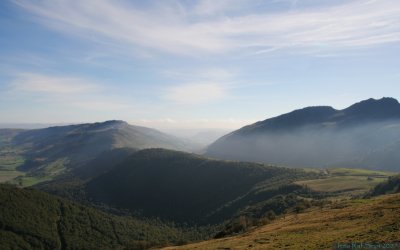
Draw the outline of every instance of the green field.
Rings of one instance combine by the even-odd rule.
[[[0,183],[11,181],[16,177],[24,175],[24,173],[17,170],[18,167],[22,165],[25,161],[25,159],[17,154],[16,152],[11,150],[6,147],[2,147],[4,148],[0,148]]]
[[[361,194],[366,192],[375,186],[379,183],[385,181],[390,176],[394,175],[396,173],[387,172],[358,169],[336,168],[338,169],[327,169],[325,175],[318,179],[302,181],[296,182],[297,184],[304,185],[315,191],[324,192],[331,192],[336,193],[342,195],[356,195]]]
[[[0,170],[16,170],[17,167],[21,165],[25,162],[24,158],[20,157],[21,156],[9,155],[1,155],[0,158]]]
[[[13,171],[18,173],[12,179],[11,177],[4,181],[16,184],[20,186],[26,187],[31,186],[37,184],[41,182],[52,180],[56,176],[64,172],[65,168],[66,159],[60,159],[55,161],[48,164],[45,164],[32,173],[26,173],[15,171]],[[2,173],[0,170],[0,181],[1,179]]]
[[[27,187],[37,184],[41,182],[48,181],[52,179],[54,177],[50,176],[44,176],[42,177],[38,176],[20,175],[9,182],[12,183],[16,184],[20,186]]]
[[[388,177],[392,175],[395,175],[396,173],[380,171],[371,170],[361,169],[338,168],[333,168],[335,169],[328,169],[328,170],[331,175],[346,176],[364,176],[369,177],[367,176],[374,177]]]
[[[6,182],[10,181],[19,176],[23,175],[23,173],[19,171],[12,171],[4,170],[0,170],[0,183]]]
[[[50,180],[56,176],[64,172],[65,168],[65,164],[68,163],[68,159],[66,158],[59,159],[55,161],[44,164],[38,168],[33,172],[30,173],[18,171],[18,167],[25,163],[25,158],[21,157],[21,153],[18,149],[14,149],[3,145],[0,149],[0,183],[8,182],[11,183],[26,187],[27,186],[31,186],[41,182]]]

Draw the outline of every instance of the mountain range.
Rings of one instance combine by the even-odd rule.
[[[207,156],[223,159],[263,162],[298,167],[335,167],[340,166],[388,170],[399,170],[400,162],[400,155],[396,152],[400,152],[400,103],[394,98],[383,98],[379,100],[371,99],[362,101],[342,110],[337,110],[328,106],[309,107],[298,110],[246,126],[222,137],[208,147],[206,151]]]
[[[104,122],[52,127],[40,129],[23,130],[5,129],[0,130],[1,148],[7,148],[7,152],[11,151],[24,161],[16,168],[32,176],[55,176],[66,171],[84,166],[101,155],[108,154],[107,152],[116,149],[129,148],[131,152],[147,148],[165,148],[179,150],[191,150],[191,144],[185,141],[150,128],[130,125],[123,121],[112,120]]]
[[[339,111],[329,107],[309,107],[250,125],[224,136],[208,147],[205,156],[181,151],[191,151],[191,143],[152,129],[130,125],[122,121],[111,121],[27,130],[19,129],[0,129],[0,181],[9,181],[19,187],[0,184],[0,239],[0,248],[40,248],[51,249],[100,248],[117,248],[142,249],[229,236],[231,240],[213,240],[199,245],[210,244],[209,249],[233,247],[236,242],[245,239],[243,247],[254,246],[258,249],[296,245],[327,247],[340,240],[386,240],[398,238],[399,226],[395,220],[397,209],[379,213],[379,202],[369,197],[386,194],[384,209],[399,203],[398,195],[389,196],[399,191],[399,177],[390,172],[342,168],[323,168],[340,166],[398,171],[400,143],[400,104],[392,97],[379,100],[369,99]],[[353,225],[355,220],[365,227],[351,227],[352,238],[347,238],[348,234],[330,236],[329,232],[339,232],[335,227]],[[313,231],[313,242],[305,242],[305,227]],[[356,217],[349,211],[360,208],[365,217]],[[252,232],[255,227],[272,233]],[[327,238],[322,241],[318,236],[321,230]],[[277,236],[278,242],[263,239]],[[380,224],[367,227],[378,218]],[[248,238],[237,235],[247,231]],[[383,229],[386,238],[378,237]],[[320,168],[298,169],[303,166]],[[314,217],[319,223],[309,222]],[[366,234],[375,229],[371,237]],[[372,213],[368,204],[375,207]],[[293,240],[289,244],[285,236]],[[331,224],[334,230],[326,229]]]

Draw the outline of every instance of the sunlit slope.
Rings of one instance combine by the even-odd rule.
[[[331,249],[335,244],[340,243],[362,242],[366,243],[379,242],[384,242],[388,243],[398,241],[400,237],[400,194],[382,196],[369,200],[352,200],[328,205],[322,208],[315,208],[300,214],[291,214],[276,220],[270,224],[257,228],[247,233],[241,235],[191,244],[179,247],[170,247],[165,249],[200,249],[204,250],[225,249],[323,249]],[[393,249],[399,249],[399,245]]]
[[[25,157],[30,161],[22,167],[29,169],[49,160],[67,158],[70,165],[78,166],[96,157],[102,152],[116,148],[131,148],[138,149],[159,147],[158,148],[184,149],[185,144],[176,138],[153,129],[131,125],[122,121],[108,121],[101,123],[93,123],[54,127],[24,131],[16,135],[12,140],[12,146],[23,148]]]
[[[130,125],[122,121],[108,121],[100,123],[93,123],[52,127],[42,129],[24,130],[0,130],[0,180],[10,180],[14,176],[22,175],[13,182],[23,186],[28,186],[44,180],[49,180],[71,169],[76,169],[84,166],[91,161],[111,150],[123,148],[128,148],[134,150],[138,150],[146,148],[165,148],[183,150],[190,150],[191,147],[188,143],[177,138],[149,128]],[[22,171],[23,173],[16,172],[16,170]]]

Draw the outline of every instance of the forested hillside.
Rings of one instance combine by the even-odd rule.
[[[86,207],[33,189],[22,189],[10,185],[0,184],[0,249],[146,249],[152,246],[161,246],[208,238],[199,232],[178,230],[157,220],[140,220],[129,217],[110,215],[93,208]]]
[[[173,221],[199,224],[220,223],[240,213],[244,208],[267,200],[279,195],[287,195],[294,192],[305,193],[309,192],[304,187],[292,184],[294,180],[299,180],[316,174],[303,172],[305,171],[284,168],[255,163],[226,161],[220,161],[206,158],[192,154],[161,149],[150,149],[137,152],[108,172],[88,182],[86,188],[88,199],[119,208],[137,212],[144,216],[158,217]]]

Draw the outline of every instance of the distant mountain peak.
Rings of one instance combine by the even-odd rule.
[[[400,118],[400,104],[397,100],[393,98],[385,97],[386,98],[376,99],[371,98],[357,103],[343,110],[347,115],[353,115],[357,117],[363,117],[367,118],[367,117],[375,119],[385,119]]]
[[[90,129],[107,129],[120,128],[125,126],[129,126],[130,125],[126,122],[121,120],[109,120],[107,121],[101,122],[97,122],[92,124],[88,124]]]
[[[329,106],[310,106],[304,108],[295,110],[287,114],[281,115],[281,117],[287,115],[318,115],[316,116],[322,115],[331,114],[337,111],[333,107]]]
[[[395,107],[399,107],[400,105],[400,104],[397,99],[389,97],[383,97],[385,98],[377,99],[371,98],[354,104],[348,108],[347,109],[367,108],[370,108],[374,106],[387,107],[393,106]]]
[[[367,166],[379,169],[391,169],[400,164],[400,158],[397,153],[400,147],[400,103],[394,98],[371,99],[373,98],[356,103],[346,109],[338,110],[328,107],[308,107],[252,124],[244,127],[220,138],[208,147],[206,151],[207,156],[231,160],[257,161],[296,166],[336,166],[340,164],[361,167]]]
[[[153,129],[130,125],[124,121],[118,120],[111,120],[103,122],[90,123],[53,127],[40,129],[21,131],[12,137],[12,144],[17,147],[23,147],[29,155],[29,157],[35,158],[46,159],[46,165],[61,159],[68,159],[67,167],[80,167],[98,156],[104,152],[117,148],[129,148],[137,150],[139,149],[159,147],[161,148],[180,149],[182,150],[188,147],[186,142]],[[31,171],[35,170],[40,167],[45,163],[37,161],[35,164],[25,164],[25,169]]]
[[[122,120],[106,120],[108,121],[100,122],[100,124],[107,125],[127,125],[128,123]]]

